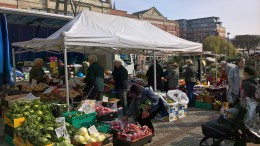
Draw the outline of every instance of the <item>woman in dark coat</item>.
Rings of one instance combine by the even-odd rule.
[[[161,80],[163,76],[164,78],[163,70],[161,66],[159,65],[157,61],[156,62],[156,77],[157,89],[160,89],[161,91],[162,87],[162,82]],[[153,87],[154,90],[154,65],[151,65],[148,70],[146,74],[146,75],[148,78],[148,85],[149,87]]]

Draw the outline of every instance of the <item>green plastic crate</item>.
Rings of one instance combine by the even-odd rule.
[[[195,107],[205,109],[212,109],[212,107],[211,103],[208,103],[199,101],[195,101]]]
[[[79,116],[74,116],[72,115],[76,115],[80,112],[76,111],[71,111],[73,112],[69,112],[63,113],[63,115],[65,118],[66,122],[67,122],[74,126],[79,125],[85,122],[89,122],[97,120],[96,119],[96,117],[97,113],[95,112],[87,114],[77,115]]]
[[[109,133],[110,131],[110,124],[102,122],[97,122],[93,121],[95,122],[87,122],[83,123],[77,127],[80,127],[78,128],[83,127],[87,127],[88,128],[92,126],[93,125],[95,125],[96,129],[100,132],[105,133]]]
[[[10,136],[6,134],[5,133],[4,140],[5,142],[11,146],[15,146],[13,142],[13,138]]]

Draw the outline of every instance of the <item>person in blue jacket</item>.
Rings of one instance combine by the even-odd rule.
[[[123,117],[123,119],[127,119],[129,117],[133,116],[135,120],[137,120],[141,126],[146,125],[151,129],[154,134],[154,128],[152,123],[151,120],[152,119],[160,112],[163,106],[162,107],[163,104],[158,95],[156,95],[153,91],[138,84],[134,84],[130,87],[130,91],[129,95],[132,97],[133,97],[129,108],[126,114],[127,115]]]

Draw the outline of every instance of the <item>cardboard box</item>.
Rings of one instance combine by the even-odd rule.
[[[178,118],[178,103],[167,103],[166,101],[162,101],[164,102],[165,109],[164,107],[155,117],[155,119],[162,121],[168,122],[172,122],[177,120]]]
[[[183,118],[187,116],[187,105],[180,105],[179,103],[178,108],[178,118]]]

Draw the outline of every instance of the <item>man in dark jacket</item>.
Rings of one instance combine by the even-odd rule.
[[[247,67],[244,68],[244,80],[242,82],[241,97],[244,98],[248,97],[253,98],[255,97],[255,93],[257,89],[257,78],[255,70],[247,66]]]
[[[193,65],[192,60],[188,59],[187,61],[186,59],[186,63],[187,65],[186,70],[184,74],[185,78],[186,85],[187,95],[189,99],[189,104],[190,108],[192,106],[194,106],[195,99],[194,98],[194,92],[193,94],[195,84],[196,82],[196,76],[197,70],[196,72],[196,67]]]
[[[115,90],[117,90],[118,96],[121,101],[121,103],[123,107],[123,114],[126,115],[127,109],[128,111],[127,102],[127,98],[126,98],[127,96],[126,89],[128,89],[128,73],[127,69],[123,66],[122,67],[122,62],[117,60],[115,60],[114,63],[114,70],[112,74],[113,76],[113,78],[115,82]]]
[[[156,60],[156,77],[157,89],[162,89],[162,83],[161,78],[164,77],[163,69],[162,68],[158,63]],[[146,74],[146,75],[148,78],[148,86],[150,87],[152,86],[154,90],[154,65],[151,65],[148,70]],[[153,61],[152,62],[153,64]]]
[[[90,64],[89,68],[87,70],[87,74],[85,79],[84,80],[85,83],[87,84],[84,90],[89,96],[87,97],[90,99],[95,99],[99,101],[103,100],[102,99],[102,93],[104,89],[104,71],[103,67],[98,64],[98,59],[96,55],[90,55],[88,58],[88,60]]]

